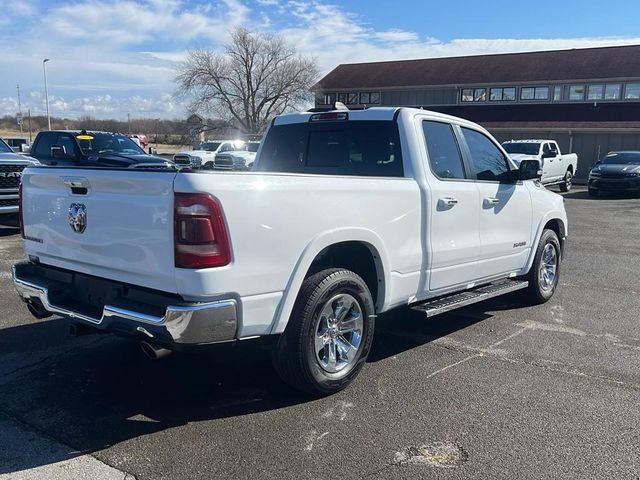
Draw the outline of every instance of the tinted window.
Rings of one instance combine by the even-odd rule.
[[[453,131],[450,125],[444,123],[428,121],[423,121],[423,129],[426,142],[429,161],[433,173],[440,178],[451,179],[464,179],[465,175],[461,157]]]
[[[0,139],[0,153],[11,153],[12,151],[12,150],[4,141]]]
[[[51,147],[55,144],[57,137],[57,133],[41,133],[38,139],[34,154],[42,156],[51,156]]]
[[[606,164],[640,164],[640,152],[611,152],[603,159],[601,163]]]
[[[512,142],[507,142],[502,144],[503,148],[509,153],[518,154],[534,155],[538,155],[540,147],[540,143],[522,142],[524,143]]]
[[[144,152],[135,142],[125,135],[105,133],[95,133],[91,132],[86,134],[78,134],[76,137],[83,154],[88,155],[95,155],[105,153],[140,154]]]
[[[471,158],[474,170],[478,180],[503,181],[508,179],[510,168],[503,154],[493,142],[485,135],[477,131],[465,128],[462,131],[471,154]]]
[[[399,177],[403,176],[402,158],[397,125],[389,121],[322,121],[310,123],[299,123],[272,127],[266,136],[259,161],[256,167],[257,171],[372,176],[386,176]]]
[[[64,150],[67,157],[71,158],[75,157],[75,141],[68,135],[58,135],[57,145],[64,147]]]

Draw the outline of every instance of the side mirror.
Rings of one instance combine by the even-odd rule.
[[[21,144],[20,147],[20,152],[25,153],[30,153],[31,147],[30,145],[26,144]]]
[[[542,159],[549,158],[555,158],[556,156],[555,152],[551,151],[547,152],[543,152],[543,153],[541,157]]]
[[[522,160],[519,166],[519,180],[523,180],[541,179],[543,173],[541,169],[540,164],[537,160]]]
[[[64,146],[56,145],[55,145],[51,147],[51,156],[54,158],[67,158],[67,155],[66,150]]]
[[[148,149],[150,155],[157,155],[157,149],[152,147],[149,147],[149,151]]]

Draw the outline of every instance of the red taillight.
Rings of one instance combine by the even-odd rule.
[[[230,251],[227,232],[220,204],[212,195],[200,193],[196,194],[175,193],[174,226],[175,266],[179,268],[188,268],[192,269],[224,266],[230,263]]]
[[[22,182],[20,182],[19,187],[19,221],[20,231],[22,238],[25,238],[24,225],[24,219],[23,221],[24,216],[23,211],[24,211],[23,204],[23,199],[22,195],[23,187]]]

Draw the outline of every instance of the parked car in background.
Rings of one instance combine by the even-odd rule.
[[[573,177],[577,171],[578,159],[577,154],[562,154],[558,145],[554,140],[512,140],[501,144],[514,162],[518,165],[523,159],[532,160],[537,160],[540,164],[543,173],[541,181],[544,186],[559,185],[561,192],[567,192],[571,189]]]
[[[521,289],[527,303],[544,303],[552,297],[558,283],[567,227],[563,198],[538,184],[539,162],[524,159],[517,170],[498,142],[482,127],[462,119],[412,108],[373,108],[365,110],[290,114],[276,117],[269,127],[252,172],[215,175],[205,170],[141,171],[122,169],[54,169],[42,167],[28,168],[23,179],[24,249],[29,261],[13,265],[14,286],[38,319],[57,313],[90,328],[132,336],[152,359],[167,355],[171,350],[260,337],[272,344],[275,367],[284,380],[299,389],[325,396],[346,387],[364,366],[372,344],[377,314],[408,304],[428,317]],[[74,192],[59,181],[66,176],[84,180],[91,188],[90,194]]]
[[[149,144],[149,140],[147,136],[148,135],[140,134],[133,134],[128,136],[131,138],[138,144],[143,148],[146,148]]]
[[[173,159],[176,164],[183,167],[213,169],[216,154],[233,151],[241,148],[244,143],[242,140],[210,140],[200,144],[198,148],[190,151],[181,151],[175,154]]]
[[[252,168],[260,143],[256,141],[249,141],[241,144],[238,142],[234,142],[235,150],[228,151],[224,153],[217,153],[214,158],[214,163],[213,168],[217,170],[235,170],[237,171],[248,170]]]
[[[19,209],[19,188],[21,180],[22,171],[27,167],[37,165],[38,161],[28,156],[15,153],[7,143],[0,139],[0,214],[11,214],[18,213]]]
[[[27,138],[13,137],[9,138],[3,138],[7,145],[15,152],[20,153],[24,153],[28,152],[29,148],[29,142]]]
[[[63,131],[43,131],[36,136],[30,152],[31,156],[35,158],[43,165],[73,167],[109,167],[132,168],[173,168],[176,164],[164,158],[148,154],[129,137],[122,134],[81,130],[65,130]]]
[[[615,151],[607,154],[602,160],[598,161],[589,173],[588,186],[588,193],[592,196],[597,196],[599,192],[620,192],[640,194],[640,151]]]

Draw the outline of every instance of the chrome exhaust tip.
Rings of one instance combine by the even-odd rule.
[[[171,354],[172,350],[168,349],[146,341],[140,341],[140,347],[144,354],[148,357],[153,360],[158,360],[167,356]]]

